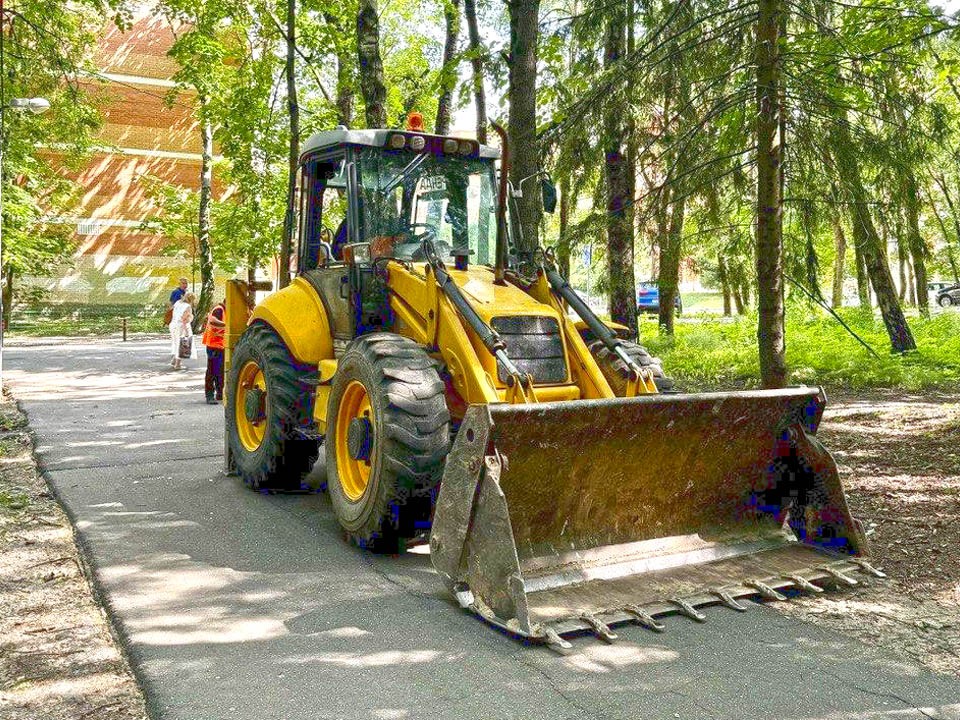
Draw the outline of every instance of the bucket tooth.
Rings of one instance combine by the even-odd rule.
[[[665,627],[662,623],[658,622],[652,615],[639,606],[631,604],[623,607],[623,611],[632,617],[637,623],[646,628],[659,633],[664,631]]]
[[[461,608],[466,609],[473,607],[475,603],[475,598],[469,587],[462,583],[454,588],[454,595],[457,602]]]
[[[858,581],[834,567],[825,565],[817,568],[819,570],[826,573],[838,583],[852,587],[859,585]]]
[[[669,602],[677,608],[677,612],[682,615],[698,622],[706,622],[707,616],[694,608],[694,606],[687,601],[681,598],[672,598]]]
[[[764,599],[778,601],[783,601],[787,600],[787,597],[770,586],[758,580],[749,580],[744,583],[745,586],[755,589]]]
[[[710,594],[716,596],[724,606],[739,612],[747,611],[748,607],[744,605],[736,600],[730,593],[720,588],[715,588],[708,591]]]
[[[789,580],[797,586],[800,590],[816,593],[823,593],[824,590],[799,574],[791,574],[782,576]]]
[[[563,653],[572,649],[572,644],[562,638],[556,631],[549,627],[545,627],[543,630],[543,636],[549,648],[555,651]]]
[[[888,574],[875,567],[868,562],[860,558],[851,558],[849,561],[857,566],[867,574],[877,578],[886,578]]]
[[[595,635],[606,643],[611,643],[618,639],[617,634],[611,631],[610,627],[594,615],[590,613],[584,612],[579,615],[581,620],[588,624]]]

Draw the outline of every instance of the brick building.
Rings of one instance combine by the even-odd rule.
[[[176,85],[171,79],[178,67],[167,55],[175,37],[166,20],[143,9],[136,14],[132,28],[124,33],[112,25],[105,27],[96,54],[97,75],[81,81],[104,120],[95,151],[82,171],[64,171],[83,188],[81,199],[71,216],[53,221],[72,225],[75,250],[72,261],[52,278],[22,278],[22,287],[37,286],[43,288],[43,305],[65,307],[94,305],[130,311],[164,302],[179,276],[191,277],[199,287],[199,273],[194,271],[195,242],[185,239],[175,240],[141,226],[157,211],[148,194],[149,177],[196,190],[199,186],[201,151],[199,130],[193,114],[194,93],[180,90],[172,104],[167,100]]]

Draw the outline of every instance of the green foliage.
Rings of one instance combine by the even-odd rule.
[[[886,333],[881,320],[854,310],[845,310],[841,314],[845,322],[878,352],[879,358],[870,354],[832,318],[803,305],[797,305],[790,308],[786,325],[787,359],[792,384],[823,385],[827,388],[897,388],[910,391],[955,390],[960,384],[960,314],[953,312],[939,313],[928,319],[916,318],[911,321],[919,350],[901,356],[887,353]],[[756,317],[748,315],[737,319],[723,320],[708,316],[688,318],[678,322],[674,339],[658,336],[655,323],[647,322],[641,326],[641,342],[663,360],[665,370],[687,390],[726,389],[758,386],[759,368],[756,350]]]
[[[93,70],[89,56],[105,8],[117,12],[120,19],[124,16],[117,3],[80,2],[68,5],[41,0],[21,0],[5,9],[2,26],[4,34],[4,103],[13,98],[43,97],[50,102],[51,111],[41,116],[8,108],[3,111],[2,146],[3,236],[3,271],[16,276],[21,273],[48,274],[57,270],[70,255],[69,224],[47,222],[52,217],[69,217],[77,202],[80,189],[60,175],[60,167],[77,168],[87,155],[100,120],[78,82],[80,76]],[[36,152],[40,146],[48,148],[45,152]]]
[[[24,511],[29,507],[30,499],[28,495],[20,491],[4,489],[0,491],[0,512],[7,514],[15,514]],[[9,454],[0,448],[0,457],[5,457]]]

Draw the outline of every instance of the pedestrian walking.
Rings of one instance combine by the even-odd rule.
[[[207,364],[204,389],[207,404],[216,404],[223,400],[224,372],[225,320],[225,300],[221,300],[211,310],[207,317],[202,340],[206,348]]]
[[[173,304],[171,321],[169,327],[171,338],[171,366],[175,369],[181,369],[180,347],[182,339],[188,338],[192,340],[193,334],[191,324],[193,320],[193,310],[196,299],[195,293],[187,292]]]
[[[188,282],[187,278],[181,277],[178,282],[178,287],[173,290],[170,296],[167,309],[165,311],[164,320],[164,324],[168,325],[172,321],[173,307],[187,292]]]

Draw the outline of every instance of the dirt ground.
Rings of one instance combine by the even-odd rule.
[[[34,468],[32,443],[24,419],[8,397],[0,399],[0,716],[6,720],[123,720],[147,718],[143,698],[124,656],[120,653],[84,573],[69,521]]]
[[[905,655],[935,671],[960,675],[960,395],[911,395],[873,392],[868,394],[828,396],[827,410],[819,436],[836,458],[854,515],[865,523],[871,544],[872,563],[886,572],[890,579],[871,581],[868,585],[845,592],[798,599],[777,605],[780,611],[806,619],[896,653]]]

